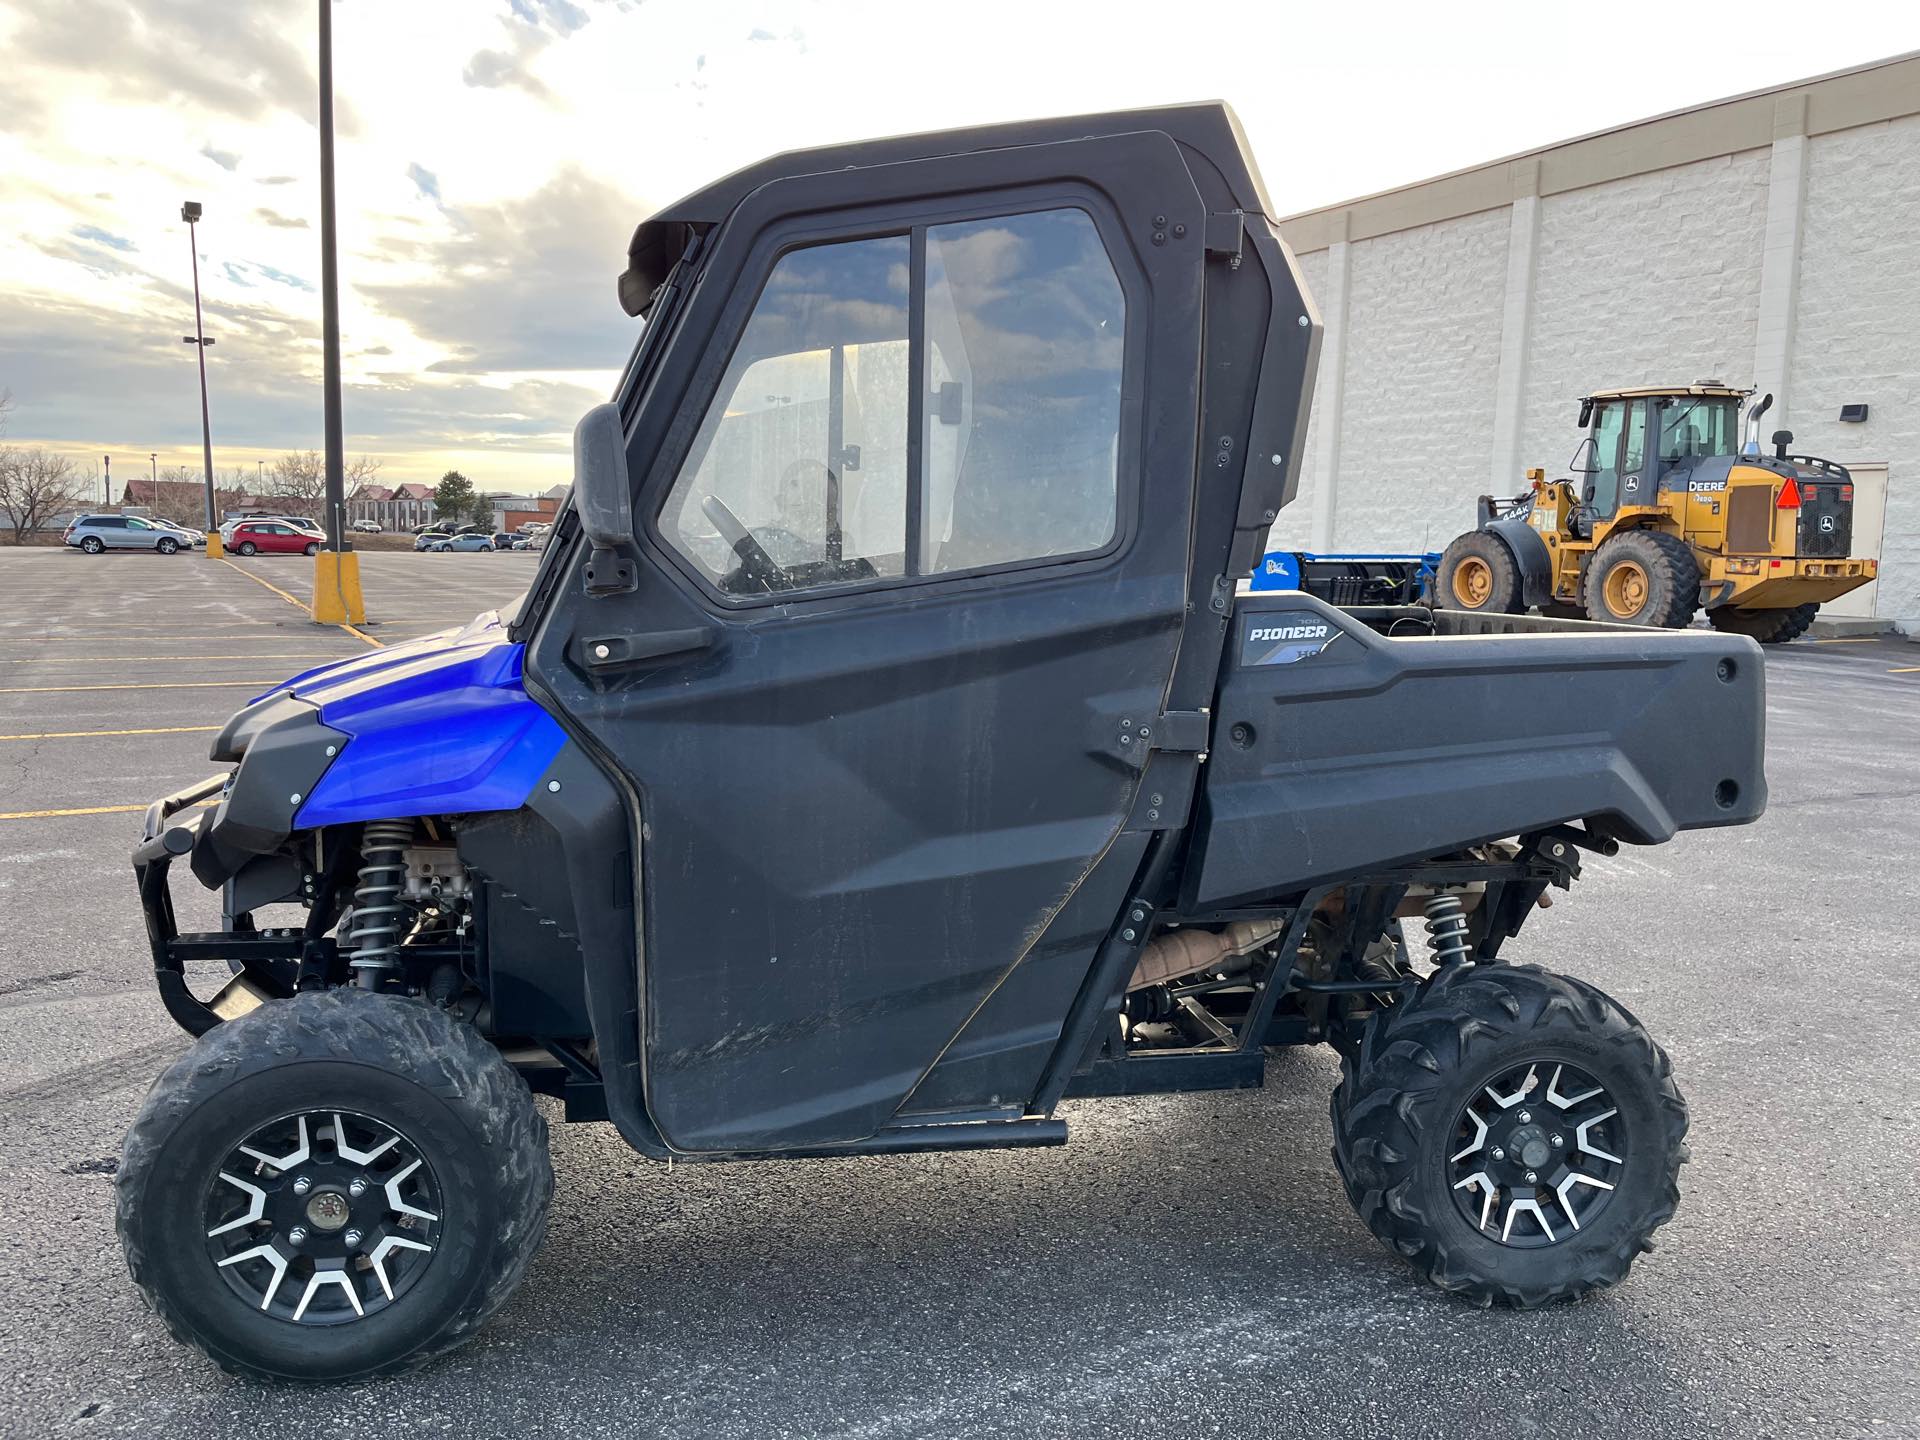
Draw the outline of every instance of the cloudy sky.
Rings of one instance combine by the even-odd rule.
[[[1920,47],[1920,6],[1847,0],[1737,7],[1329,4],[1220,0],[1201,5],[981,0],[941,5],[820,0],[339,0],[334,10],[347,446],[382,460],[382,479],[430,479],[456,465],[486,488],[534,490],[566,477],[572,421],[607,393],[637,333],[613,293],[632,226],[656,205],[770,151],[875,134],[1219,96],[1240,110],[1278,207],[1299,211],[1647,115]],[[0,0],[0,387],[15,397],[8,439],[114,461],[115,480],[200,457],[188,245],[180,202],[203,202],[198,261],[206,306],[216,465],[224,469],[320,444],[315,0]]]

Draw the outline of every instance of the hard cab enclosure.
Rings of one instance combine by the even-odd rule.
[[[656,1157],[723,1158],[1058,1143],[1063,1095],[1259,1084],[1267,1046],[1325,1038],[1349,1057],[1335,1131],[1349,1193],[1383,1239],[1465,1288],[1456,1235],[1395,1232],[1411,1211],[1380,1199],[1417,1179],[1475,1243],[1517,1247],[1485,1294],[1527,1304],[1619,1278],[1627,1259],[1575,1266],[1537,1251],[1573,1229],[1617,1255],[1660,1221],[1686,1122],[1677,1094],[1634,1021],[1589,987],[1495,960],[1546,891],[1579,875],[1579,854],[1755,818],[1763,806],[1761,653],[1750,639],[1399,608],[1338,610],[1303,594],[1238,594],[1297,481],[1319,327],[1231,112],[1204,104],[877,141],[769,159],[669,206],[635,232],[619,295],[646,326],[613,400],[580,423],[574,488],[528,592],[504,617],[297,676],[237,714],[213,747],[231,772],[153,806],[136,863],[163,998],[240,1072],[311,1044],[336,1057],[375,1049],[379,1082],[448,1054],[518,1075]],[[306,1292],[344,1321],[397,1296],[384,1264],[436,1275],[446,1200],[373,1168],[351,1193],[392,1199],[382,1213],[288,1211],[308,1248],[323,1217],[352,1240]],[[437,1123],[344,1078],[337,1104],[413,1146],[334,1116],[247,1141],[291,1185],[324,1131],[340,1157],[415,1153],[432,1176]],[[272,1210],[214,1186],[221,1227],[213,1267],[262,1311],[285,1303]],[[136,1258],[155,1211],[145,1188],[183,1105],[163,1082],[122,1166],[122,1229]],[[180,935],[167,886],[176,857],[226,898],[221,932]],[[198,998],[184,967],[212,957],[240,971],[218,997]],[[260,1361],[248,1373],[352,1373],[348,1359]],[[1387,1131],[1433,1105],[1442,1141]],[[1431,960],[1401,942],[1401,916],[1427,919]],[[523,1113],[504,1097],[473,1112],[478,1133]],[[433,1069],[434,1093],[510,1093]],[[514,1190],[529,1226],[545,1198]]]

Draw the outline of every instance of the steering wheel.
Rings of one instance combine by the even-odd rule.
[[[724,502],[710,493],[703,499],[701,508],[705,516],[741,560],[743,574],[769,592],[792,587],[792,577],[784,567],[780,566]]]

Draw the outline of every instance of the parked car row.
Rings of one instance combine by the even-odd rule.
[[[488,532],[483,529],[467,528],[457,532],[425,531],[415,536],[414,551],[419,552],[466,552],[523,550],[544,548],[533,539],[504,532]]]
[[[108,549],[134,549],[169,554],[206,543],[203,535],[157,517],[114,514],[78,515],[63,531],[63,542],[86,553],[97,555]]]

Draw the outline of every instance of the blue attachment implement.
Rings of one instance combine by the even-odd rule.
[[[1250,588],[1256,592],[1296,590],[1306,592],[1337,606],[1431,603],[1440,557],[1439,552],[1323,554],[1277,550],[1266,553],[1251,579]]]

